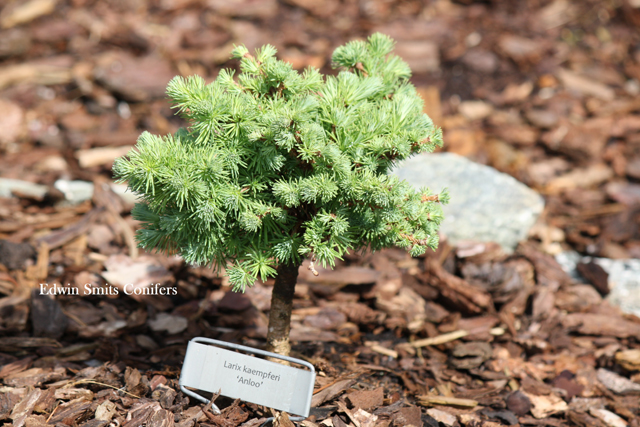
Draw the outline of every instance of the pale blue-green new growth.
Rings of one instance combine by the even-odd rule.
[[[403,247],[414,257],[439,244],[437,230],[442,218],[441,203],[447,203],[446,191],[433,195],[427,187],[417,191],[409,184],[386,174],[394,163],[416,153],[431,151],[442,143],[441,132],[423,112],[423,102],[409,82],[410,68],[399,57],[391,55],[394,43],[386,35],[374,34],[366,41],[353,41],[335,50],[332,64],[341,70],[337,76],[323,76],[311,67],[300,74],[288,63],[275,59],[276,49],[268,44],[252,55],[243,47],[237,47],[231,55],[240,60],[241,73],[235,79],[233,71],[223,70],[212,84],[206,84],[201,77],[174,77],[166,90],[179,112],[191,125],[173,135],[159,136],[144,132],[127,158],[119,158],[114,165],[115,175],[143,198],[134,208],[132,215],[143,223],[136,236],[141,247],[181,254],[188,263],[224,267],[236,291],[274,275],[279,264],[299,265],[302,257],[309,257],[324,265],[331,265],[348,250],[377,249],[393,246]]]

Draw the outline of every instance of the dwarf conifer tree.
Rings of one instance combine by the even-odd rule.
[[[300,74],[288,63],[275,59],[276,49],[268,44],[251,55],[245,47],[236,47],[231,56],[240,60],[240,72],[236,79],[232,70],[223,70],[211,85],[198,76],[173,78],[166,90],[178,112],[191,123],[188,129],[180,129],[175,135],[157,136],[144,131],[127,157],[116,160],[114,174],[142,197],[132,215],[143,224],[137,235],[140,247],[180,254],[188,263],[224,267],[234,290],[242,291],[259,279],[275,277],[267,340],[268,350],[289,354],[289,333],[293,294],[299,267],[305,256],[313,262],[330,266],[348,250],[375,250],[392,246],[406,248],[413,257],[438,244],[437,228],[443,217],[440,204],[447,202],[446,192],[432,194],[428,188],[414,189],[410,184],[387,174],[393,164],[416,153],[431,151],[441,144],[441,132],[423,112],[423,102],[409,81],[410,67],[398,57],[391,55],[394,42],[383,34],[374,34],[365,41],[353,41],[334,50],[333,65],[341,71],[335,76],[324,76],[311,67]]]

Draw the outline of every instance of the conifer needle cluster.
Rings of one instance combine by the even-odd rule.
[[[241,45],[231,54],[241,62],[237,78],[232,70],[222,70],[215,81],[207,85],[201,77],[174,77],[166,90],[179,114],[191,124],[173,135],[158,136],[144,131],[127,157],[116,160],[114,174],[142,197],[132,215],[143,223],[137,237],[141,247],[179,254],[189,263],[224,267],[235,290],[243,290],[257,280],[274,276],[279,264],[300,265],[303,256],[329,267],[348,250],[377,249],[393,246],[405,247],[413,257],[438,244],[438,227],[443,217],[440,204],[447,201],[447,193],[433,194],[427,187],[416,191],[410,184],[387,174],[394,164],[416,153],[429,152],[442,143],[441,132],[423,112],[423,102],[410,82],[410,68],[400,58],[391,54],[394,42],[384,34],[374,34],[365,41],[353,41],[335,50],[332,61],[339,74],[324,76],[311,67],[299,74],[290,64],[276,59],[276,48],[267,44],[252,55]]]

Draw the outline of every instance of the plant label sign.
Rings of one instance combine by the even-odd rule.
[[[207,403],[209,401],[185,387],[223,395],[232,398],[238,398],[248,402],[307,417],[309,412],[315,378],[314,367],[308,362],[248,347],[205,338],[195,338],[189,342],[180,378],[181,391]],[[253,354],[278,358],[307,367],[308,370],[287,366],[249,355],[221,348],[225,347]]]

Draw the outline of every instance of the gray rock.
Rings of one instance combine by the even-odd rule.
[[[451,153],[420,154],[400,164],[392,173],[417,187],[426,186],[435,191],[448,187],[451,198],[450,203],[444,207],[445,218],[441,226],[441,231],[451,243],[467,240],[498,242],[508,254],[513,251],[519,242],[526,239],[529,230],[544,208],[544,200],[538,193],[513,178],[490,167],[473,162],[461,156]]]
[[[12,192],[15,191],[38,199],[44,197],[48,190],[46,186],[26,181],[14,179],[0,178],[0,197],[8,198],[12,197]]]
[[[71,204],[78,204],[93,197],[94,187],[94,183],[86,181],[59,179],[54,183],[54,187],[64,195],[65,201]],[[42,185],[15,179],[0,178],[0,197],[4,197],[8,198],[13,197],[13,191],[39,199],[43,198],[47,194],[48,190],[47,186]],[[131,205],[135,204],[139,200],[139,196],[129,190],[126,184],[120,184],[112,183],[110,185],[112,190],[123,199],[126,204]]]
[[[574,251],[569,251],[556,255],[556,259],[563,269],[575,279],[579,281],[584,281],[577,271],[576,266],[579,262],[586,263],[592,261],[601,266],[609,275],[608,280],[610,292],[606,298],[611,304],[617,306],[626,313],[633,314],[640,317],[640,259],[615,259],[584,257]]]
[[[116,194],[120,196],[123,201],[127,204],[133,205],[140,200],[139,196],[131,191],[126,184],[120,184],[112,183],[111,188]]]
[[[93,197],[94,187],[93,183],[85,181],[76,181],[62,180],[62,179],[55,182],[54,187],[56,188],[64,194],[67,201],[73,204],[77,204],[90,199]],[[119,184],[113,183],[109,185],[113,191],[127,204],[131,205],[135,204],[138,199],[137,195],[129,190],[126,184]]]
[[[66,200],[72,204],[78,204],[93,197],[94,187],[93,183],[85,181],[72,181],[64,179],[59,179],[54,184],[55,188],[64,194]]]

